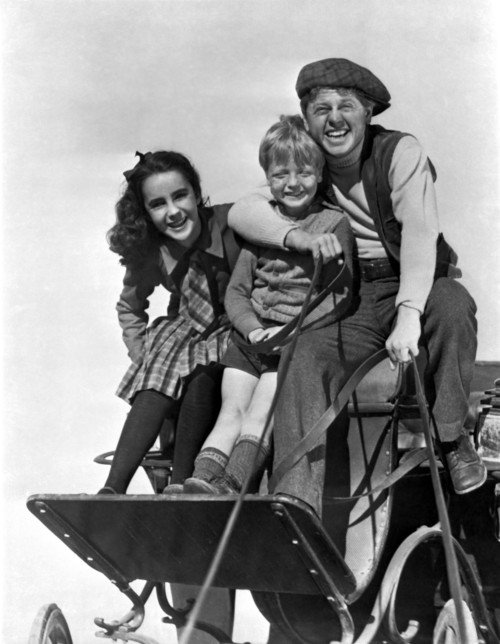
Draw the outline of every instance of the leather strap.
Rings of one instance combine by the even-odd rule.
[[[366,493],[344,497],[330,496],[324,497],[338,501],[349,501],[359,499],[364,497],[376,495],[392,486],[408,473],[427,459],[428,457],[426,448],[416,448],[407,452],[405,459],[400,462],[399,466],[386,476],[383,482],[371,489]]]
[[[237,332],[233,333],[232,340],[241,348],[250,353],[271,353],[287,344],[291,340],[293,332],[298,328],[299,319],[303,319],[313,311],[326,297],[345,274],[348,266],[344,263],[338,273],[320,293],[305,304],[301,312],[285,325],[284,325],[280,331],[267,340],[254,344],[248,342]],[[311,284],[312,287],[317,283],[322,266],[322,262],[318,261],[316,265]],[[311,286],[309,293],[312,291]]]
[[[345,384],[331,405],[324,413],[310,430],[287,456],[283,458],[276,468],[269,482],[269,488],[272,493],[277,484],[285,474],[291,468],[308,452],[314,448],[323,434],[325,433],[339,413],[348,402],[351,396],[361,381],[372,368],[388,356],[387,350],[384,348],[378,351],[368,358],[358,367]]]
[[[433,438],[430,425],[427,405],[415,357],[411,351],[410,352],[415,381],[416,392],[424,433],[429,462],[431,477],[437,509],[443,537],[443,545],[445,557],[449,590],[455,605],[458,627],[459,641],[463,644],[467,641],[465,618],[462,600],[462,591],[460,575],[447,508],[439,476],[436,458],[433,447]]]
[[[200,336],[199,340],[205,340],[216,330],[221,326],[221,318],[224,314],[224,308],[221,303],[219,297],[219,290],[214,272],[214,268],[205,252],[199,250],[198,255],[200,262],[206,277],[210,295],[211,302],[214,313],[214,318],[207,328],[203,332]]]
[[[224,309],[220,302],[219,295],[219,291],[214,272],[214,268],[205,252],[200,250],[198,255],[201,265],[206,276],[214,315],[217,318],[224,313]]]

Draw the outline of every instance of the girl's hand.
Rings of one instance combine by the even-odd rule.
[[[140,367],[143,361],[144,357],[144,351],[142,350],[139,352],[134,352],[133,354],[129,354],[130,358],[132,362],[135,366]]]
[[[336,235],[332,233],[308,233],[298,228],[290,231],[287,235],[285,241],[286,247],[294,249],[302,253],[311,253],[316,262],[321,256],[325,264],[335,258],[339,258],[339,263],[343,263],[341,256],[343,253],[341,245]]]

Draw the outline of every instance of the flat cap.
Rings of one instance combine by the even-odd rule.
[[[373,114],[379,114],[389,107],[391,96],[384,84],[369,70],[346,59],[340,58],[329,58],[311,63],[303,67],[299,73],[296,84],[296,91],[300,99],[315,87],[342,87],[358,89],[375,102]]]

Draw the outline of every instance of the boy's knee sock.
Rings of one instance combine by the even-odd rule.
[[[259,439],[252,435],[242,435],[238,440],[231,454],[225,471],[225,475],[236,489],[241,489],[248,476],[250,476],[248,491],[253,492],[257,491],[270,451],[269,443],[264,444],[259,447]]]
[[[228,456],[222,451],[212,447],[208,447],[201,450],[201,451],[195,460],[195,465],[192,477],[209,482],[214,479],[223,475],[228,461]]]

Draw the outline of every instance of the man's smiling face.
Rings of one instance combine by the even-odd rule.
[[[371,108],[365,107],[356,95],[348,90],[324,88],[320,90],[314,98],[308,103],[305,113],[305,117],[310,135],[321,147],[326,154],[339,159],[348,155],[363,140],[366,128],[371,118]]]

